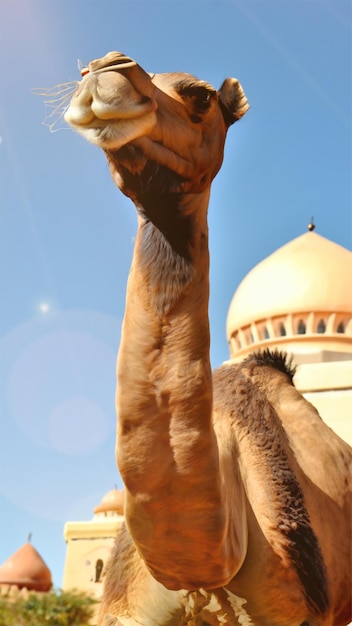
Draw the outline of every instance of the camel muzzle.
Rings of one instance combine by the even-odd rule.
[[[141,93],[144,97],[151,98],[155,90],[151,77],[146,71],[131,58],[119,52],[110,52],[102,58],[91,61],[88,66],[81,69],[81,75],[84,77],[89,74],[97,74],[105,72],[116,72],[125,76],[131,83],[137,91]]]

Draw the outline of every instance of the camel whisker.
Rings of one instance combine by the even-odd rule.
[[[44,118],[43,125],[49,127],[50,132],[56,132],[67,128],[65,126],[58,128],[57,126],[63,118],[68,107],[72,96],[78,85],[78,81],[71,81],[69,82],[60,84],[47,88],[33,88],[32,92],[44,98],[44,103],[48,109],[51,109]]]

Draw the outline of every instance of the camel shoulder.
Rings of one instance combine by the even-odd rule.
[[[282,352],[265,350],[261,352],[255,352],[239,364],[225,364],[214,372],[214,414],[217,419],[225,420],[225,416],[231,416],[231,426],[237,430],[246,426],[253,436],[260,431],[269,445],[274,436],[280,440],[280,445],[288,451],[289,456],[293,455],[304,473],[325,492],[341,503],[351,491],[352,448],[335,433],[323,420],[317,410],[294,386],[294,377],[296,369],[291,357]],[[272,429],[264,428],[262,416],[268,410],[272,416]],[[330,472],[326,476],[325,467],[330,466]],[[314,448],[314,455],[310,454]]]
[[[288,383],[293,384],[293,380],[297,369],[292,355],[290,355],[286,352],[275,349],[275,350],[266,349],[264,350],[259,350],[252,353],[243,361],[241,369],[245,371],[252,372],[257,368],[267,368],[269,367],[276,371],[285,374]]]
[[[282,384],[292,386],[295,373],[296,373],[296,367],[291,356],[284,352],[268,349],[251,353],[246,359],[239,363],[234,363],[230,361],[225,363],[214,371],[213,381],[216,400],[221,401],[221,397],[226,401],[226,392],[249,379],[251,380],[255,387],[266,394],[270,385],[278,386],[280,379]]]
[[[230,412],[233,417],[245,416],[245,420],[257,420],[258,413],[251,411],[251,405],[260,398],[262,403],[267,399],[270,403],[271,392],[279,387],[293,387],[293,379],[296,369],[291,358],[284,352],[265,350],[260,352],[255,352],[240,363],[227,362],[214,371],[213,378],[214,400],[214,408],[216,413],[222,414]]]
[[[300,582],[303,596],[312,610],[323,613],[328,607],[327,582],[323,556],[306,507],[301,471],[298,469],[285,428],[276,408],[270,400],[270,387],[293,388],[293,366],[283,355],[267,353],[263,355],[252,355],[240,365],[224,365],[214,373],[214,423],[218,434],[225,428],[234,448],[234,459],[238,463],[248,500],[256,518],[261,520],[261,528],[268,544],[287,568],[293,568]],[[220,451],[224,444],[218,440]],[[267,555],[269,560],[275,557]]]

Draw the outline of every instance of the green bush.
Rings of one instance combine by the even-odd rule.
[[[53,591],[48,593],[41,593],[29,592],[24,596],[20,591],[17,595],[10,594],[0,595],[0,626],[89,626],[91,620],[94,614],[97,601],[80,592]]]

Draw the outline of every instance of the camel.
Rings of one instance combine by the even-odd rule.
[[[209,262],[207,212],[211,183],[221,166],[227,129],[244,115],[249,107],[239,80],[227,78],[218,91],[206,82],[186,73],[149,74],[130,58],[116,51],[89,63],[65,113],[66,122],[105,153],[114,183],[136,206],[138,224],[133,259],[127,286],[126,304],[117,369],[117,464],[125,486],[125,527],[117,537],[106,572],[98,626],[343,626],[351,620],[351,448],[324,424],[314,407],[300,395],[293,383],[294,367],[290,358],[281,352],[255,352],[240,364],[226,363],[212,374],[209,355]]]

